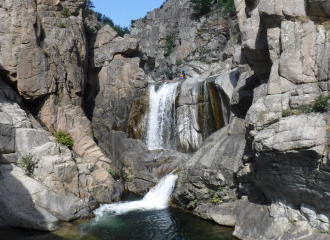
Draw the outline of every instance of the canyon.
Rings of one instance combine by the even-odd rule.
[[[165,175],[174,174],[178,176],[170,201],[175,205],[190,211],[197,216],[234,228],[233,237],[240,239],[330,239],[330,210],[329,128],[329,111],[317,111],[312,109],[318,98],[329,95],[330,70],[330,3],[325,0],[235,0],[236,15],[228,16],[215,3],[207,14],[200,15],[195,13],[188,0],[169,0],[140,19],[131,22],[131,33],[121,37],[108,25],[100,25],[95,16],[83,16],[84,0],[1,0],[0,5],[0,222],[0,227],[14,227],[53,231],[59,228],[58,223],[94,217],[93,211],[103,204],[120,201],[123,190],[145,196]],[[60,131],[68,132],[73,140],[72,148],[59,144],[54,134]],[[29,173],[20,167],[21,160],[28,156],[33,158],[33,168]],[[186,79],[178,80],[182,69],[186,71]],[[71,13],[68,17],[63,14],[64,7]]]

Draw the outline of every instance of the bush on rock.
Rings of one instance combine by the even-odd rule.
[[[68,147],[68,148],[72,149],[73,145],[73,140],[69,134],[68,132],[59,131],[55,133],[55,136],[60,144],[64,144],[63,145]]]
[[[34,163],[33,159],[33,155],[32,155],[29,153],[26,154],[21,157],[21,161],[19,163],[20,167],[26,171],[26,173],[31,174],[33,171],[35,163]]]
[[[223,13],[230,16],[234,16],[236,12],[236,8],[234,2],[234,0],[219,0],[219,6],[224,8]]]

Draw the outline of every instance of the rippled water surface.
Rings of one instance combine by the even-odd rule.
[[[5,240],[9,239],[12,240],[16,239],[25,240],[42,240],[46,239],[53,240],[67,239],[88,240],[175,240],[221,240],[219,239],[227,240],[232,239],[231,236],[233,229],[220,226],[212,222],[201,219],[190,214],[182,210],[171,207],[162,210],[138,211],[131,211],[123,214],[119,214],[111,212],[104,212],[102,216],[89,221],[77,221],[73,223],[67,223],[63,224],[63,228],[59,231],[52,233],[47,233],[32,231],[15,229],[5,230],[0,230],[0,239]],[[125,201],[132,201],[141,199],[142,198],[132,194],[127,194],[123,197]]]

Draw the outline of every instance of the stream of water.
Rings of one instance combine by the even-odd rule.
[[[174,83],[163,83],[156,91],[155,84],[150,85],[149,89],[150,93],[149,102],[150,102],[149,119],[147,131],[147,136],[146,143],[149,150],[166,148],[169,149],[175,149],[175,101],[177,89],[179,82]]]
[[[70,223],[63,223],[60,230],[51,233],[31,230],[17,229],[10,229],[0,230],[0,240],[42,240],[110,240],[227,240],[231,239],[233,229],[220,226],[212,222],[198,218],[189,213],[179,209],[168,206],[168,199],[171,194],[175,184],[176,175],[168,175],[160,181],[158,185],[149,192],[142,200],[140,196],[132,194],[127,194],[123,197],[124,201],[120,203],[102,205],[100,208],[94,211],[96,218],[89,221],[85,220],[81,220]]]

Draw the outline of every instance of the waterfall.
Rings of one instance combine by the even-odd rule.
[[[156,92],[155,85],[150,85],[149,89],[150,93],[149,102],[149,118],[146,143],[149,149],[162,149],[164,148],[175,149],[175,100],[177,89],[179,82],[175,83],[163,83]]]
[[[156,210],[165,209],[168,205],[168,200],[172,192],[175,185],[175,182],[178,177],[177,175],[172,175],[170,174],[161,179],[159,183],[151,190],[149,192],[142,200],[138,201],[120,203],[110,204],[104,204],[98,209],[94,211],[95,217],[96,215],[96,220],[104,215],[104,213],[113,213],[118,215],[133,211],[139,210],[141,211]]]

